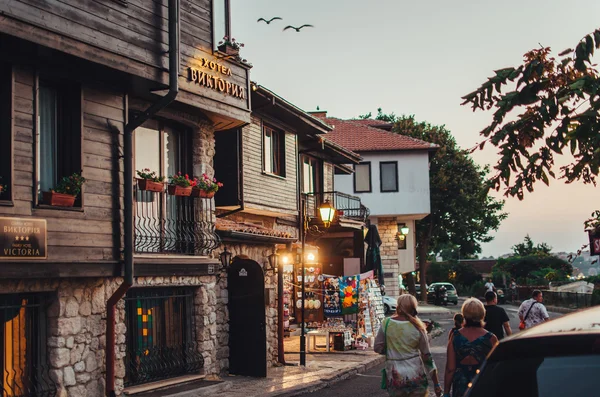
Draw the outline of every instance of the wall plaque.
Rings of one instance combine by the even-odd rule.
[[[8,261],[15,260],[24,260],[47,259],[47,223],[45,219],[15,218],[0,217],[0,260]]]

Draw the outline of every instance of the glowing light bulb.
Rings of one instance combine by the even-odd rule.
[[[309,253],[307,257],[308,260],[311,261],[315,260],[315,258],[314,254],[310,253]]]

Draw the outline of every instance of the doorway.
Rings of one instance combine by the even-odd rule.
[[[256,262],[252,260],[235,258],[228,271],[228,283],[229,299],[228,303],[229,315],[229,346],[230,350],[229,363],[229,374],[257,377],[267,377],[266,346],[265,298],[264,289],[264,275],[261,266]]]

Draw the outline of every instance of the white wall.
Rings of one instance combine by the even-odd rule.
[[[335,175],[335,190],[361,197],[361,202],[369,208],[372,216],[415,215],[415,219],[420,219],[430,213],[429,168],[428,153],[424,151],[417,152],[403,152],[376,154],[366,153],[360,153],[364,162],[371,162],[371,193],[354,193],[353,175]],[[398,192],[380,192],[380,172],[379,165],[380,161],[398,161]]]

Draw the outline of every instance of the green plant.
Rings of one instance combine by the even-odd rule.
[[[151,170],[147,168],[144,168],[146,169],[136,171],[137,175],[142,179],[148,180],[154,182],[163,182],[165,178],[164,176],[158,176],[156,172]]]
[[[230,46],[238,51],[240,48],[245,46],[243,43],[236,41],[235,37],[230,39],[227,35],[222,38],[224,39],[219,42],[219,46],[223,45]]]
[[[81,186],[85,183],[86,179],[79,173],[73,173],[72,175],[63,177],[57,184],[52,191],[56,193],[68,194],[70,195],[77,196],[81,191]]]
[[[593,291],[592,296],[591,305],[594,306],[600,305],[600,289],[597,289]]]
[[[178,173],[170,177],[169,178],[169,182],[170,184],[179,186],[184,187],[192,187],[196,186],[197,182],[197,178],[191,179],[190,179],[188,174],[183,175],[181,174],[183,173],[179,172]]]
[[[215,177],[211,179],[208,175],[204,173],[201,179],[196,179],[197,183],[197,187],[201,190],[208,192],[217,192],[223,185],[223,183],[219,182],[218,183]]]

